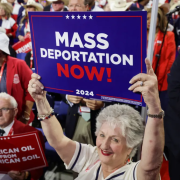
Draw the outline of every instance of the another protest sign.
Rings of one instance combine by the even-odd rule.
[[[31,51],[32,47],[31,41],[30,34],[28,34],[24,37],[24,41],[20,41],[13,45],[12,47],[16,52],[17,54],[22,53],[29,53],[27,52]]]
[[[0,172],[2,173],[6,173],[10,171],[10,170],[23,171],[27,171],[45,167],[47,166],[47,162],[40,141],[39,137],[37,132],[33,132],[29,133],[25,133],[17,135],[0,137],[0,145],[1,143],[0,152]]]
[[[115,101],[128,103],[138,105],[145,105],[142,97],[139,93],[134,93],[128,90],[130,85],[129,82],[134,75],[145,72],[146,70],[144,61],[146,56],[146,22],[147,12],[53,12],[30,12],[29,14],[34,58],[36,71],[41,77],[41,81],[47,91],[80,96],[91,99],[97,99],[107,101]]]

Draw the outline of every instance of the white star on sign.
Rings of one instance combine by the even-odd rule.
[[[71,16],[73,20],[75,17],[74,15]]]
[[[78,15],[77,17],[79,20],[81,16]]]
[[[69,19],[69,16],[67,14],[66,19]]]
[[[90,15],[89,18],[90,19],[92,19],[94,17]]]
[[[86,19],[87,16],[86,17],[84,14],[83,19]]]

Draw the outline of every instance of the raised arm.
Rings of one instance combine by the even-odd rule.
[[[48,119],[44,119],[46,120],[41,121],[41,126],[42,124],[43,131],[49,143],[56,151],[64,162],[68,165],[70,162],[72,158],[75,151],[76,146],[75,142],[66,137],[63,133],[63,131],[60,124],[56,118],[55,116],[52,116]],[[46,92],[42,89],[44,89],[44,86],[40,83],[39,78],[40,80],[40,76],[36,74],[32,74],[32,78],[29,83],[28,90],[31,95],[35,101],[39,115],[46,115],[50,114],[51,110],[51,108],[46,98]]]
[[[156,118],[148,117],[147,123],[146,125],[145,132],[142,149],[141,160],[139,166],[138,164],[137,174],[138,180],[159,180],[159,173],[161,165],[163,159],[164,139],[164,133],[163,118]],[[132,84],[134,84],[129,88],[134,92],[141,92],[146,103],[148,107],[148,113],[152,115],[157,115],[162,111],[160,102],[159,98],[158,87],[157,78],[153,71],[153,70],[150,64],[150,61],[146,59],[146,62],[147,74],[139,74],[132,78],[130,82]]]

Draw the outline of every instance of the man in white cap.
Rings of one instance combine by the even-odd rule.
[[[26,124],[27,124],[31,123],[34,119],[34,115],[32,111],[32,107],[34,103],[34,102],[31,96],[28,92],[27,90],[29,81],[31,78],[32,71],[30,69],[24,61],[14,58],[10,56],[9,47],[9,39],[6,34],[2,33],[0,33],[0,68],[1,66],[0,73],[0,92],[5,92],[13,96],[16,100],[18,104],[18,112],[16,118]]]

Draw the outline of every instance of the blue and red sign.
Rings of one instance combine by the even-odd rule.
[[[90,99],[97,99],[105,101],[116,101],[139,105],[145,105],[141,94],[131,92],[128,89],[130,85],[129,82],[132,77],[139,73],[146,73],[145,63],[147,38],[146,37],[146,22],[147,12],[29,12],[30,18],[31,35],[33,48],[34,62],[37,73],[42,77],[41,80],[47,91],[80,96]]]

